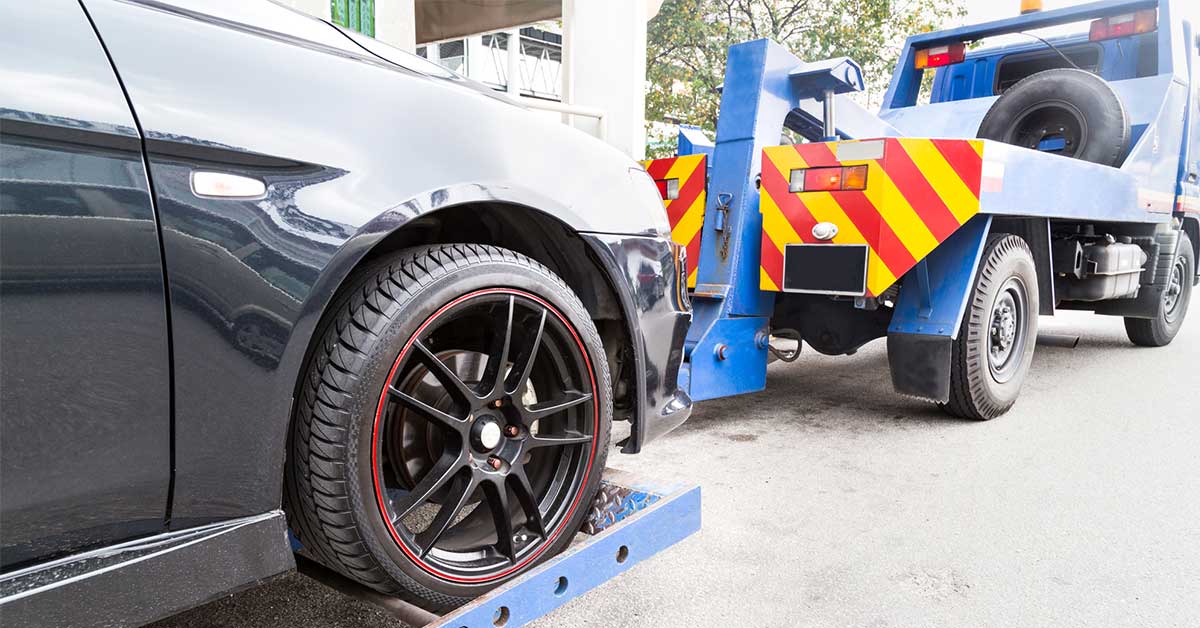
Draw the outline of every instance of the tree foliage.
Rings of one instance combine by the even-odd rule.
[[[648,24],[646,118],[650,121],[671,121],[698,125],[710,131],[715,129],[720,97],[716,89],[723,83],[727,50],[734,43],[769,37],[789,49],[801,59],[816,60],[845,55],[861,64],[868,84],[864,104],[878,104],[885,90],[905,36],[935,29],[951,18],[964,15],[963,1],[929,2],[918,0],[666,0],[657,16]]]

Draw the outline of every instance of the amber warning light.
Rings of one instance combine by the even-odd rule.
[[[853,191],[865,189],[868,166],[863,165],[840,167],[823,167],[792,170],[789,177],[789,192],[814,192]]]

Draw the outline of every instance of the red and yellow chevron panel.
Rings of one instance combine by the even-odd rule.
[[[866,244],[869,248],[866,296],[878,296],[979,211],[983,142],[979,140],[938,140],[911,138],[888,139],[804,144],[766,148],[763,153],[760,204],[763,222],[760,289],[779,292],[783,283],[784,252],[786,244],[822,244],[811,232],[815,224],[828,221],[839,228],[830,244]],[[864,165],[868,165],[865,189],[858,191],[827,191],[789,192],[789,181],[792,170],[815,167]],[[866,143],[882,144],[881,158],[838,160],[839,145],[863,144],[845,151],[859,156],[878,157],[881,152]]]
[[[672,231],[672,239],[678,244],[686,248],[689,271],[687,282],[689,288],[695,288],[699,258],[701,237],[706,199],[706,155],[700,154],[644,161],[642,164],[658,186],[663,198]]]

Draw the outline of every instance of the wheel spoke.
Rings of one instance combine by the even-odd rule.
[[[392,524],[398,523],[422,505],[428,502],[431,497],[463,469],[463,458],[461,454],[456,456],[443,456],[424,476],[405,497],[398,501],[393,501],[393,509],[396,514]]]
[[[469,406],[477,399],[476,393],[444,362],[439,358],[420,340],[416,340],[413,347],[417,350],[415,355],[418,361],[427,368],[443,387],[453,395],[461,402]]]
[[[544,447],[550,447],[581,444],[588,443],[593,440],[593,436],[568,429],[564,434],[558,435],[538,435],[529,437],[526,442],[526,447],[530,449]]]
[[[505,393],[510,395],[516,394],[527,381],[529,377],[536,358],[547,316],[547,311],[542,307],[539,321],[533,339],[514,360],[513,366],[505,382]]]
[[[420,555],[423,559],[454,522],[458,515],[465,507],[478,484],[471,474],[458,474],[446,500],[443,504],[438,513],[427,529],[418,535],[415,540],[420,549]]]
[[[575,391],[567,391],[564,397],[555,400],[537,404],[527,407],[524,413],[527,424],[558,413],[592,400],[592,394]]]
[[[546,534],[545,523],[539,507],[537,497],[524,470],[516,470],[509,476],[513,481],[513,489],[520,505],[525,514],[527,525],[544,538]]]
[[[516,563],[515,547],[513,543],[513,532],[507,491],[503,478],[496,481],[484,482],[483,487],[487,503],[492,514],[497,534],[496,551],[512,563]]]
[[[430,420],[444,425],[454,430],[459,431],[464,428],[466,421],[429,405],[422,401],[394,387],[389,386],[389,393],[399,399],[403,405]]]
[[[515,305],[515,297],[509,296],[508,301],[507,315],[496,317],[497,326],[493,336],[493,346],[488,355],[488,359],[482,379],[481,391],[484,398],[490,397],[499,391],[502,386],[510,348],[512,327]]]

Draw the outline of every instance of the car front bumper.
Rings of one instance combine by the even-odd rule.
[[[679,387],[679,372],[683,359],[684,343],[691,321],[691,308],[686,291],[686,262],[681,248],[664,238],[607,234],[584,234],[591,248],[607,271],[619,296],[633,346],[634,372],[637,388],[638,408],[634,415],[630,438],[622,444],[622,453],[637,453],[645,443],[670,431],[685,421],[691,413],[692,402],[687,392]]]

